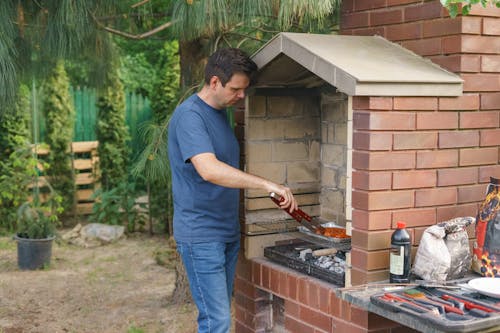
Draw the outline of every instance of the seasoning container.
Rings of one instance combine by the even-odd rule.
[[[397,224],[397,228],[393,233],[391,237],[390,264],[390,283],[409,283],[411,252],[411,243],[410,236],[406,229],[406,223],[398,220]]]

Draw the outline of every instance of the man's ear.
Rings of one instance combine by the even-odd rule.
[[[209,84],[210,88],[215,89],[218,82],[220,82],[219,78],[216,76],[212,76],[209,82]]]

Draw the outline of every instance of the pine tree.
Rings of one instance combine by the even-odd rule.
[[[128,159],[128,151],[127,142],[129,138],[128,131],[125,122],[125,96],[122,85],[117,74],[116,67],[114,67],[108,72],[107,83],[106,87],[100,90],[97,104],[98,110],[96,130],[96,137],[99,142],[98,151],[99,160],[100,180],[104,191],[110,190],[127,181],[128,169],[127,171]]]
[[[107,67],[111,60],[111,54],[112,46],[108,34],[98,29],[95,23],[95,17],[101,15],[111,15],[126,4],[120,0],[61,0],[57,1],[49,0],[1,0],[0,5],[0,105],[14,104],[19,84],[27,78],[42,78],[46,75],[51,62],[55,59],[66,59],[84,56],[93,61],[95,67]],[[94,70],[96,79],[104,71]]]
[[[72,164],[73,160],[72,156],[71,145],[74,133],[75,111],[72,99],[69,92],[69,81],[65,70],[63,61],[59,59],[56,63],[51,73],[43,82],[44,101],[42,108],[46,124],[46,130],[45,141],[50,148],[49,153],[47,158],[48,166],[46,173],[53,188],[63,199],[62,206],[67,213],[74,209],[76,187]]]
[[[31,154],[29,123],[30,108],[29,91],[26,86],[21,85],[16,97],[16,102],[13,106],[5,107],[0,116],[0,229],[12,232],[16,227],[16,212],[18,207],[27,200],[29,194],[28,187],[33,171],[33,161]]]

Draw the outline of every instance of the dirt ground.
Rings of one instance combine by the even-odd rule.
[[[174,269],[158,265],[155,257],[168,246],[165,237],[140,235],[130,236],[113,244],[92,248],[83,248],[63,243],[54,243],[51,266],[45,269],[36,271],[20,271],[17,266],[16,243],[9,237],[0,237],[0,333],[25,333],[29,332],[46,333],[73,332],[78,333],[155,333],[159,332],[186,333],[196,332],[196,309],[193,304],[174,305],[169,301],[174,288],[175,276]]]

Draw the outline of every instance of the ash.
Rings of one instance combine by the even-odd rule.
[[[326,270],[333,272],[337,274],[343,274],[345,271],[346,263],[345,259],[346,259],[344,251],[339,251],[333,255],[325,255],[317,257],[314,257],[312,253],[313,251],[311,248],[298,250],[300,260],[319,267]]]

